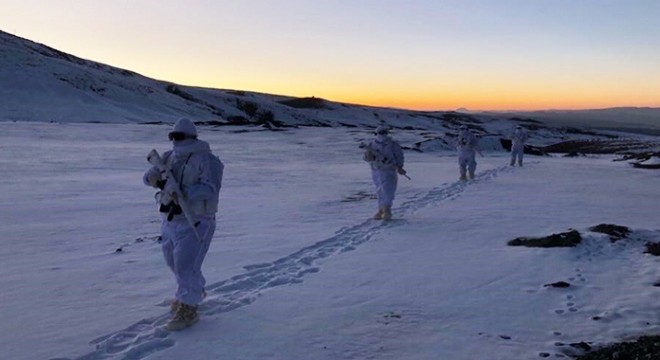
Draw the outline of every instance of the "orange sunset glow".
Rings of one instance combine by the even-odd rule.
[[[215,2],[189,4],[172,1],[157,2],[137,1],[124,6],[111,2],[91,1],[83,2],[68,1],[43,3],[34,1],[3,2],[0,14],[4,30],[84,58],[131,70],[153,78],[194,86],[252,91],[295,96],[314,96],[336,101],[368,105],[425,110],[449,110],[453,109],[488,110],[582,109],[625,106],[658,107],[660,103],[660,7],[657,2],[609,3],[605,6],[596,1],[551,3],[513,1],[493,2],[420,1],[404,2],[274,2],[258,0],[237,3]]]

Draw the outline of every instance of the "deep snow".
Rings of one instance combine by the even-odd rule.
[[[406,153],[406,168],[413,180],[401,178],[394,210],[395,220],[385,225],[368,219],[375,210],[369,175],[357,144],[371,135],[360,129],[293,129],[283,132],[241,131],[237,128],[200,129],[201,138],[209,141],[226,166],[217,233],[203,269],[209,285],[200,323],[185,332],[173,334],[158,328],[167,318],[167,302],[174,290],[173,278],[164,265],[157,240],[159,225],[152,190],[140,184],[149,149],[167,150],[167,126],[88,124],[0,123],[2,189],[0,193],[3,245],[1,252],[0,349],[10,359],[413,359],[533,359],[546,354],[559,357],[578,351],[568,344],[584,341],[594,345],[644,333],[660,333],[660,289],[652,285],[660,279],[659,258],[643,254],[645,241],[660,241],[657,216],[660,205],[659,173],[633,168],[625,162],[612,162],[612,156],[580,158],[528,157],[524,168],[507,167],[508,153],[492,151],[478,159],[477,180],[458,183],[456,159],[451,152]],[[543,236],[569,229],[576,228],[586,237],[579,247],[566,249],[533,249],[506,246],[506,241],[521,236]],[[602,223],[615,223],[633,228],[632,238],[612,245],[605,235],[591,233],[586,228]],[[415,131],[393,133],[408,146],[421,137]],[[543,287],[558,280],[573,284],[568,290]]]

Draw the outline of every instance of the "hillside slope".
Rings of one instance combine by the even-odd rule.
[[[398,127],[408,126],[426,128],[448,121],[455,124],[457,119],[474,121],[472,116],[454,113],[434,112],[420,112],[336,103],[317,98],[299,98],[242,91],[213,89],[183,86],[169,82],[152,79],[130,71],[83,59],[37,43],[0,31],[0,119],[14,121],[91,122],[128,123],[161,122],[170,123],[183,116],[192,118],[196,121],[220,124],[259,124],[271,126],[375,126],[382,122]]]

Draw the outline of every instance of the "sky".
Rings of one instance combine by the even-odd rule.
[[[462,108],[473,110],[520,110],[600,108],[622,106],[660,106],[660,4],[655,0],[497,0],[246,0],[236,1],[214,0],[85,0],[0,0],[0,30],[41,43],[80,57],[135,71],[146,76],[186,85],[251,91],[296,96],[314,96],[342,102],[423,110],[448,110]]]

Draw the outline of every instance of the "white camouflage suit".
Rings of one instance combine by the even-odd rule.
[[[474,178],[477,164],[476,159],[476,152],[479,152],[478,140],[474,134],[465,127],[462,127],[457,139],[458,160],[461,179],[466,179],[466,171],[470,178]]]
[[[166,263],[174,274],[177,282],[176,300],[184,304],[196,306],[203,300],[204,294],[205,279],[201,271],[202,263],[208,250],[216,227],[215,214],[218,209],[218,200],[224,168],[222,162],[213,155],[207,142],[192,137],[178,141],[173,141],[173,150],[165,152],[162,157],[172,174],[180,185],[186,203],[191,212],[192,222],[195,226],[199,239],[183,213],[170,215],[164,207],[169,200],[160,200],[162,219],[161,227],[162,237],[162,249]],[[164,174],[156,167],[152,167],[144,174],[143,181],[148,186],[159,187],[158,181],[163,179]],[[182,119],[176,123],[172,133],[181,131],[196,134],[196,129],[190,120]],[[167,199],[162,193],[171,191],[172,182],[165,182],[164,190],[158,193],[156,198]]]
[[[511,149],[511,160],[510,165],[513,166],[517,160],[519,166],[522,166],[523,162],[524,151],[524,147],[528,137],[526,133],[522,128],[518,126],[515,130],[511,138],[512,142]]]
[[[399,144],[386,134],[377,134],[375,139],[370,142],[367,146],[363,159],[370,164],[373,182],[375,187],[379,209],[391,208],[394,199],[397,186],[398,177],[397,172],[406,173],[402,170],[404,165],[404,154]]]

